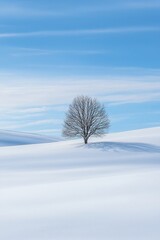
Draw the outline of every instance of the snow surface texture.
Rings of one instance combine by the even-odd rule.
[[[0,239],[5,240],[101,240],[160,240],[160,128],[153,128],[114,134],[110,134],[101,139],[92,139],[88,146],[84,146],[79,140],[42,144],[20,146],[0,147]]]
[[[32,144],[43,143],[47,143],[51,142],[58,141],[58,139],[54,139],[50,137],[47,137],[36,134],[25,133],[10,131],[4,131],[0,130],[0,146],[10,146],[21,145]]]

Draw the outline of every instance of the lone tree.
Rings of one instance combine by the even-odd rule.
[[[109,128],[109,121],[108,116],[106,113],[104,106],[95,99],[87,96],[79,96],[75,98],[74,97],[72,104],[69,105],[69,109],[67,113],[66,114],[66,118],[64,122],[63,135],[63,136],[68,137],[76,137],[80,136],[84,139],[84,143],[87,144],[88,142],[89,137],[93,135],[96,136],[100,136],[104,134],[105,133],[105,129]]]

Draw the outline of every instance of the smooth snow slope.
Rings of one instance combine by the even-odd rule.
[[[0,146],[10,146],[23,145],[30,144],[43,143],[47,143],[57,141],[56,139],[49,137],[47,137],[36,134],[25,133],[19,132],[10,131],[0,130]]]
[[[78,140],[44,144],[29,145],[12,147],[0,147],[0,239],[5,240],[97,240],[160,240],[160,229],[159,225],[160,213],[160,128],[153,128],[121,133],[111,134],[101,139],[92,139],[92,142],[85,146]]]

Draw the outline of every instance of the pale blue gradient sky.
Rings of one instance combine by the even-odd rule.
[[[92,97],[96,97],[106,106],[111,122],[111,132],[156,126],[160,126],[160,49],[159,45],[160,39],[160,0],[138,1],[125,0],[119,1],[95,0],[75,1],[71,0],[49,1],[30,1],[0,0],[0,117],[0,129],[7,129],[17,131],[25,131],[60,136],[62,127],[64,114],[73,98],[79,94],[86,94]]]

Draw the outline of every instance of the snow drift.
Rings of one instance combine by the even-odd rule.
[[[68,239],[81,240],[107,240],[160,240],[160,234],[159,222],[160,214],[160,128],[154,128],[120,133],[110,134],[101,139],[91,139],[89,146],[84,146],[79,140],[73,141],[66,141],[51,143],[20,146],[4,147],[0,147],[0,239],[7,240],[64,240]]]
[[[26,133],[10,131],[5,131],[0,130],[0,146],[8,146],[23,145],[30,144],[43,143],[47,143],[51,142],[58,141],[58,139],[45,136],[43,136],[36,134]]]

